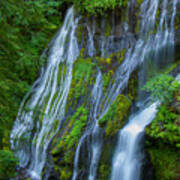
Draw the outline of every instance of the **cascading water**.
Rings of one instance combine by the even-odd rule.
[[[93,128],[91,136],[92,138],[92,142],[90,146],[92,154],[91,158],[91,162],[90,164],[88,180],[92,180],[95,179],[97,167],[98,167],[98,163],[101,151],[101,148],[103,143],[103,139],[101,130],[98,124],[98,119],[97,117],[99,109],[100,99],[102,96],[102,89],[103,85],[102,80],[102,76],[100,72],[99,73],[98,77],[97,75],[97,80],[95,85],[93,91],[95,106],[92,112],[92,116],[94,120],[95,118],[95,124]]]
[[[92,177],[95,173],[97,167],[96,160],[99,156],[97,156],[97,153],[100,153],[100,150],[103,142],[102,139],[102,134],[100,133],[101,131],[98,125],[98,121],[97,116],[99,108],[100,99],[102,94],[102,75],[100,71],[99,71],[94,87],[92,91],[92,98],[93,104],[91,112],[91,116],[93,121],[92,125],[87,130],[81,138],[79,142],[78,146],[76,150],[74,162],[74,169],[73,176],[72,180],[76,180],[78,176],[78,162],[80,153],[80,149],[82,144],[88,136],[92,135],[92,140],[96,139],[95,143],[92,142],[91,146],[92,154],[93,154],[90,166],[90,173],[88,179],[90,180],[94,177]]]
[[[94,108],[90,109],[91,121],[92,121],[90,127],[88,127],[84,134],[80,139],[75,153],[74,164],[74,168],[72,180],[74,180],[78,179],[78,174],[79,170],[78,166],[80,154],[80,151],[84,142],[88,139],[90,139],[88,147],[91,157],[90,156],[89,173],[87,179],[92,180],[96,179],[96,172],[98,167],[99,159],[101,154],[101,150],[103,145],[103,130],[99,127],[98,123],[98,120],[101,119],[108,110],[113,101],[113,100],[110,95],[109,100],[109,102],[106,98],[107,95],[103,93],[103,85],[102,74],[100,70],[97,76],[96,82],[92,91],[92,101],[93,107]],[[100,38],[99,42],[99,46],[101,53],[101,57],[105,57],[105,52],[110,54],[111,53],[122,48],[126,48],[128,47],[129,39],[124,38],[124,39],[120,44],[116,44],[116,43],[113,36],[108,37],[107,39],[103,34]],[[93,26],[92,31],[89,27],[87,28],[89,37],[88,40],[88,55],[91,56],[91,57],[95,55],[94,38],[94,33],[95,29],[94,24],[96,22],[93,22]],[[103,30],[105,26],[105,22],[103,19],[102,21],[101,27]],[[104,102],[106,99],[108,102],[108,106],[104,107]],[[119,92],[115,92],[116,96],[120,93]],[[101,109],[101,107],[105,108]],[[89,53],[92,52],[94,53]]]
[[[144,0],[141,6],[141,10],[140,14],[141,20],[141,27],[136,39],[129,30],[130,25],[126,22],[123,22],[123,34],[118,42],[113,35],[118,30],[113,26],[109,37],[104,36],[104,32],[106,20],[101,21],[101,29],[100,38],[95,43],[96,27],[96,20],[92,21],[92,29],[87,23],[87,31],[88,37],[87,44],[87,56],[93,57],[97,54],[96,45],[100,50],[101,57],[106,57],[106,55],[116,52],[125,48],[126,52],[124,60],[117,68],[111,80],[109,80],[109,85],[105,92],[103,90],[103,76],[99,67],[96,77],[96,81],[91,92],[91,104],[89,116],[90,121],[78,143],[75,153],[73,175],[72,180],[79,180],[79,162],[82,146],[88,140],[89,161],[88,168],[88,174],[85,179],[92,180],[97,179],[97,173],[98,165],[104,141],[103,138],[104,131],[98,126],[98,120],[102,118],[118,95],[126,88],[131,74],[135,69],[147,59],[151,59],[158,63],[160,58],[167,57],[167,62],[172,59],[174,44],[174,21],[176,13],[176,7],[178,0],[173,0],[172,4],[168,0]],[[53,138],[57,133],[61,126],[65,117],[65,109],[67,98],[71,84],[73,65],[79,54],[79,49],[76,37],[76,30],[78,26],[78,18],[74,16],[73,8],[69,8],[64,24],[54,40],[51,48],[46,69],[42,72],[40,77],[35,83],[31,91],[27,94],[22,103],[11,134],[11,141],[12,147],[16,152],[17,156],[20,157],[20,167],[27,168],[33,179],[41,179],[41,173],[46,162],[47,152],[48,147]],[[154,103],[145,109],[134,115],[130,119],[129,123],[120,131],[118,143],[113,160],[111,178],[113,180],[135,180],[140,178],[140,166],[141,156],[139,143],[141,139],[141,133],[143,133],[145,126],[149,124],[155,115],[157,103]],[[136,4],[135,0],[129,0],[129,6]],[[160,9],[159,21],[157,17],[158,8]],[[112,15],[112,24],[115,24],[115,20]],[[171,11],[171,16],[167,13]]]
[[[157,61],[159,60],[159,55],[165,55],[162,57],[167,57],[167,52],[169,56],[173,56],[174,36],[174,29],[172,23],[174,26],[174,17],[175,19],[177,0],[173,1],[172,6],[172,15],[169,24],[168,13],[168,0],[162,1],[162,11],[160,17],[159,24],[157,21],[157,11],[161,3],[160,1],[148,0],[144,0],[141,6],[141,12],[140,16],[142,17],[139,38],[137,39],[135,44],[130,42],[130,47],[127,51],[125,58],[123,62],[119,67],[114,76],[112,85],[108,88],[104,96],[102,96],[99,105],[103,107],[99,113],[101,118],[105,114],[112,103],[116,98],[118,94],[124,90],[127,85],[129,79],[132,72],[148,57]],[[98,146],[98,138],[93,138],[94,134],[98,134],[100,129],[97,123],[93,130],[92,130],[87,134],[82,137],[78,146],[75,157],[75,166],[73,180],[77,179],[78,164],[78,160],[81,146],[83,142],[88,137],[86,136],[91,136],[95,141],[91,144],[90,148],[91,154],[90,168],[88,178],[88,180],[96,179],[96,167],[98,163],[101,152],[101,142]],[[102,35],[100,46],[101,51],[101,55],[104,56],[106,52],[113,47],[108,47],[108,43],[110,42],[111,38],[107,39]],[[124,27],[126,36],[128,33],[128,24],[125,23]],[[126,48],[129,45],[121,43],[121,46]],[[104,29],[105,23],[103,20],[102,25],[102,29]],[[119,178],[112,175],[112,180],[114,180],[114,178],[118,179]],[[151,33],[156,31],[156,33],[154,34]],[[103,141],[102,137],[100,141]],[[92,36],[90,39],[93,40]],[[156,28],[156,23],[158,25]]]
[[[168,1],[164,0],[162,3],[162,11],[160,17],[160,21],[155,35],[149,35],[149,32],[155,28],[156,19],[156,15],[158,7],[161,1],[145,0],[141,7],[142,16],[143,18],[141,24],[141,31],[140,37],[136,44],[135,49],[129,61],[132,60],[136,64],[138,63],[137,58],[138,58],[140,62],[143,62],[146,57],[148,56],[156,61],[155,63],[157,63],[160,57],[165,61],[165,57],[168,58],[169,54],[173,55],[174,39],[174,17],[175,19],[177,0],[173,1],[172,6],[172,13],[170,21],[170,25],[168,25],[168,15],[167,17],[168,9]],[[159,103],[155,103],[136,114],[131,117],[129,122],[119,133],[119,137],[118,144],[116,148],[112,163],[112,167],[111,180],[140,180],[142,154],[141,153],[141,148],[140,144],[142,136],[141,135],[144,131],[145,127],[153,120],[157,111],[157,104]],[[143,39],[147,39],[146,41]],[[128,68],[130,67],[124,66]]]
[[[113,180],[137,180],[141,179],[141,168],[143,157],[143,155],[141,147],[141,141],[143,137],[146,126],[150,124],[155,117],[158,110],[159,109],[157,109],[160,104],[161,103],[157,101],[152,104],[147,106],[146,107],[144,103],[139,103],[137,104],[141,104],[139,108],[144,110],[142,110],[132,115],[129,119],[129,121],[122,130],[120,130],[118,137],[118,141],[117,145],[112,162],[112,170],[110,179]],[[179,83],[180,85],[180,74],[176,75],[176,79]]]
[[[76,59],[79,54],[79,51],[76,37],[75,36],[75,32],[78,22],[78,18],[74,18],[74,12],[73,8],[70,8],[67,13],[64,24],[57,36],[54,42],[49,55],[47,67],[40,77],[35,83],[32,90],[25,98],[22,103],[16,120],[11,134],[11,144],[17,155],[20,159],[20,166],[24,168],[26,166],[33,179],[41,179],[41,173],[43,168],[46,161],[46,152],[49,144],[56,133],[58,129],[62,122],[64,115],[66,102],[71,83],[73,63]],[[64,74],[60,78],[59,77],[60,74]],[[44,110],[42,112],[37,110]]]
[[[140,142],[141,142],[142,134],[143,133],[146,126],[151,123],[155,116],[156,115],[158,103],[154,103],[140,112],[136,114],[131,117],[129,123],[119,132],[119,136],[118,143],[114,156],[113,160],[112,169],[111,180],[139,180],[140,178],[141,162],[142,158]]]

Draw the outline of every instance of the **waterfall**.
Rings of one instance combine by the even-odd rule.
[[[130,31],[130,22],[122,21],[122,34],[117,42],[115,36],[117,30],[115,26],[115,14],[113,11],[112,22],[113,26],[108,37],[105,37],[106,19],[102,19],[98,28],[96,27],[98,23],[94,18],[91,24],[85,23],[87,35],[83,40],[86,44],[84,48],[86,52],[86,56],[93,58],[98,54],[104,58],[123,49],[126,49],[124,60],[116,67],[110,80],[107,89],[103,92],[103,73],[100,67],[96,67],[98,72],[96,76],[95,84],[92,84],[91,94],[87,102],[92,104],[88,108],[89,111],[88,124],[85,128],[76,148],[74,159],[74,166],[72,174],[72,180],[76,180],[80,179],[80,165],[81,151],[85,143],[88,142],[89,157],[87,159],[88,163],[87,172],[85,179],[90,180],[96,180],[99,162],[104,144],[104,129],[99,127],[98,122],[106,113],[119,94],[123,92],[126,88],[132,72],[136,70],[138,66],[150,59],[155,65],[161,64],[162,60],[165,64],[173,61],[174,41],[174,24],[178,0],[173,0],[171,4],[168,0],[144,0],[141,5],[140,10],[140,28],[136,38]],[[80,18],[75,14],[72,6],[67,13],[63,25],[51,43],[49,49],[47,63],[46,67],[42,69],[41,75],[34,84],[31,91],[25,97],[22,102],[15,122],[11,134],[11,146],[20,160],[20,167],[25,168],[33,180],[42,180],[42,172],[47,160],[48,149],[52,140],[61,129],[63,123],[66,118],[65,110],[68,96],[71,85],[73,66],[75,61],[79,55],[79,48],[78,41],[76,36]],[[145,107],[141,106],[142,109],[131,116],[128,123],[124,127],[118,134],[118,141],[112,161],[112,165],[111,180],[140,180],[141,164],[142,157],[140,144],[145,127],[153,120],[157,111],[158,102]],[[130,0],[128,4],[127,12],[132,10],[130,6],[135,6],[136,0]],[[99,32],[99,38],[95,38]],[[158,10],[160,13],[158,18]]]
[[[128,124],[119,132],[119,136],[118,143],[113,159],[112,164],[112,169],[111,180],[139,180],[140,178],[141,162],[142,158],[140,142],[141,142],[142,134],[143,133],[145,128],[155,117],[157,110],[158,102],[157,102],[153,104],[144,109],[143,111],[139,112],[131,117]]]
[[[98,166],[98,163],[101,151],[101,148],[103,144],[102,129],[101,130],[98,124],[98,119],[97,117],[99,109],[100,101],[101,96],[102,98],[102,77],[100,73],[101,72],[99,72],[93,91],[93,95],[94,107],[92,111],[92,116],[94,120],[95,118],[95,124],[93,128],[91,136],[92,138],[92,144],[91,142],[90,147],[92,154],[91,161],[89,170],[89,174],[87,179],[90,180],[91,180],[95,179],[96,175],[96,171]]]
[[[174,41],[174,17],[175,19],[177,0],[173,1],[172,6],[172,15],[170,20],[170,24],[168,26],[168,15],[167,17],[168,9],[168,0],[164,0],[162,3],[162,11],[160,17],[160,21],[155,35],[149,35],[149,32],[155,28],[156,18],[155,18],[157,11],[159,5],[160,7],[160,1],[149,0],[145,0],[141,7],[141,15],[143,18],[141,24],[140,36],[135,46],[133,53],[129,49],[129,56],[128,63],[132,61],[135,66],[140,62],[143,62],[145,58],[149,57],[156,61],[155,64],[160,59],[165,60],[169,55],[173,55]],[[158,103],[155,103],[134,115],[130,118],[129,122],[119,133],[119,137],[118,142],[113,159],[112,164],[111,180],[139,180],[141,173],[141,162],[142,158],[140,142],[145,128],[153,119],[157,111],[157,107]],[[121,70],[121,75],[124,68],[125,74],[129,71],[129,66],[127,65],[125,59],[123,70],[120,66]],[[143,108],[141,105],[141,109]]]
[[[79,142],[78,146],[76,150],[74,162],[74,170],[72,180],[76,180],[78,175],[78,162],[80,153],[80,149],[82,144],[88,136],[92,135],[94,137],[92,137],[93,139],[96,138],[98,139],[98,143],[96,140],[96,143],[92,143],[91,146],[92,151],[97,151],[92,154],[95,155],[91,158],[95,159],[98,158],[96,154],[100,151],[102,143],[102,134],[100,133],[100,129],[98,125],[97,113],[98,113],[99,106],[100,100],[102,93],[102,75],[100,71],[99,72],[97,76],[95,84],[92,90],[92,97],[93,105],[91,111],[92,124],[87,130],[81,138]],[[94,170],[95,171],[96,171],[97,165],[96,163],[92,163],[93,161],[92,159],[90,167],[90,172],[92,172],[94,173],[90,173],[89,177],[88,178],[89,180],[92,179],[90,174],[95,174]]]
[[[174,29],[172,23],[174,26],[174,17],[175,19],[177,0],[173,1],[172,6],[172,15],[169,24],[168,13],[168,0],[164,0],[163,2],[151,0],[144,0],[141,6],[141,14],[140,12],[141,20],[141,24],[140,33],[138,38],[135,43],[135,44],[131,42],[124,44],[124,41],[121,42],[121,46],[126,48],[130,46],[127,51],[125,58],[123,62],[119,67],[115,74],[114,78],[112,79],[113,83],[110,82],[111,86],[107,90],[103,96],[102,94],[99,106],[104,107],[99,112],[100,119],[107,111],[112,103],[116,98],[118,94],[124,90],[127,85],[129,79],[132,72],[136,69],[138,65],[142,64],[147,58],[147,57],[158,62],[160,54],[162,57],[173,56],[174,38]],[[85,133],[80,140],[75,155],[74,167],[74,171],[72,180],[76,180],[78,176],[78,160],[80,152],[81,147],[84,141],[90,136],[92,139],[89,150],[91,153],[89,172],[87,179],[90,180],[96,180],[96,174],[97,166],[101,153],[101,148],[103,139],[102,137],[100,143],[98,136],[101,137],[100,133],[100,129],[97,123],[89,130],[87,134]],[[105,52],[109,51],[114,45],[111,41],[112,37],[107,39],[103,35],[100,42],[101,56],[105,56]],[[162,11],[160,16],[159,24],[157,21],[157,12],[162,4]],[[126,22],[124,25],[124,31],[125,37],[129,32],[128,25]],[[156,109],[154,104],[153,109],[150,105],[150,109],[155,115]],[[105,21],[103,19],[101,27],[103,31],[105,27]],[[93,33],[89,33],[91,41],[93,41],[92,35]],[[111,179],[114,180],[115,176],[112,175]],[[120,178],[118,175],[116,179]],[[152,117],[148,120],[151,121]],[[157,33],[151,33],[155,31]],[[90,30],[88,28],[88,33]],[[156,28],[156,24],[158,25]],[[167,52],[169,53],[167,56]]]
[[[157,101],[150,105],[146,106],[144,102],[137,103],[140,104],[140,109],[144,109],[131,115],[129,119],[129,121],[122,130],[120,130],[118,137],[118,141],[117,145],[112,162],[112,170],[110,179],[113,180],[137,180],[141,179],[141,168],[143,157],[143,155],[141,147],[141,141],[143,137],[144,133],[145,127],[150,124],[155,117],[158,110],[157,108],[160,104],[161,103]],[[176,75],[176,79],[179,83],[180,85],[180,74]]]
[[[22,103],[16,120],[11,134],[11,143],[12,147],[15,151],[20,160],[20,166],[24,168],[28,168],[29,173],[33,179],[41,179],[41,173],[46,162],[47,150],[49,144],[61,125],[64,117],[67,98],[71,83],[73,63],[76,59],[79,54],[79,51],[76,37],[75,36],[75,32],[78,22],[78,18],[74,18],[74,12],[73,8],[70,8],[67,13],[64,23],[61,29],[58,33],[55,40],[52,45],[48,59],[47,66],[39,78],[35,83],[32,89],[32,91],[27,94]],[[60,74],[62,76],[59,78]]]

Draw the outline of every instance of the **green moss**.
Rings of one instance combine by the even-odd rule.
[[[122,62],[123,62],[125,56],[126,50],[127,49],[122,49],[122,50],[116,53],[113,53],[109,55],[106,57],[101,57],[97,56],[96,59],[97,64],[101,71],[103,76],[103,92],[105,93],[111,82],[112,83],[113,83],[113,79],[112,78],[114,74],[114,73]]]
[[[107,73],[103,74],[103,92],[105,93],[111,81],[112,75],[113,75],[113,71],[108,71]]]
[[[116,136],[113,137],[105,138],[101,154],[99,162],[99,165],[97,171],[97,179],[100,180],[109,180],[111,172],[112,166],[112,159],[114,152],[116,146],[117,140]]]
[[[78,43],[80,44],[82,40],[84,31],[84,26],[82,25],[78,25],[77,29],[77,33]]]
[[[141,5],[144,1],[145,0],[137,0],[138,5]]]
[[[71,170],[70,172],[69,169],[65,167],[66,168],[62,168],[61,170],[60,179],[63,180],[69,180],[71,178],[72,174]]]
[[[112,104],[109,109],[106,113],[98,122],[101,127],[105,127],[106,136],[113,136],[118,132],[120,128],[122,128],[125,123],[125,120],[128,115],[128,111],[131,105],[131,101],[128,99],[123,95],[119,95],[116,99]]]
[[[66,136],[64,143],[64,147],[65,145],[67,149],[70,149],[73,145],[77,144],[78,141],[82,134],[83,129],[86,125],[88,118],[88,110],[82,107],[79,107],[76,112],[74,116],[72,117],[74,121],[75,117],[77,117],[80,119],[76,119],[76,120],[72,129],[68,136]]]
[[[138,91],[138,72],[136,71],[132,73],[129,80],[128,85],[128,96],[132,102],[133,101],[136,99]]]
[[[110,36],[111,32],[111,26],[109,22],[106,23],[105,33],[105,37],[106,37]]]
[[[59,151],[63,149],[64,151],[69,150],[73,147],[77,145],[78,141],[82,134],[83,130],[86,125],[88,118],[88,111],[85,107],[81,106],[76,111],[73,116],[72,115],[68,121],[68,128],[66,132],[64,132],[64,134],[60,141],[58,145],[52,152],[52,154],[55,154],[59,152]]]
[[[103,165],[100,165],[99,170],[99,174],[100,172],[99,176],[101,176],[97,179],[100,180],[108,180],[109,178],[109,177],[111,170],[110,165],[105,164],[101,164]]]
[[[103,73],[105,73],[109,71],[115,72],[117,69],[118,65],[120,65],[124,59],[125,58],[126,50],[127,49],[123,49],[118,52],[114,53],[113,53],[109,55],[106,57],[98,57],[97,55],[96,59],[98,67],[102,70]]]
[[[71,86],[68,97],[68,101],[67,108],[70,106],[75,106],[80,98],[83,97],[87,96],[88,92],[89,86],[92,86],[95,81],[96,70],[95,63],[94,64],[91,58],[87,58],[85,59],[81,57],[79,57],[79,59],[75,62],[73,70],[73,74],[72,79]]]
[[[125,47],[124,49],[123,49],[117,53],[117,55],[118,63],[121,64],[125,57],[126,51]]]
[[[177,30],[180,26],[180,15],[178,13],[175,18],[175,22],[174,27],[175,25],[175,30]],[[179,12],[180,10],[180,6],[178,4],[177,8],[177,12]]]
[[[65,129],[61,138],[60,139],[56,138],[56,141],[59,143],[52,149],[51,154],[53,155],[54,167],[55,172],[60,175],[60,177],[64,179],[65,180],[71,177],[73,169],[73,162],[74,158],[75,150],[78,144],[78,142],[83,133],[84,129],[85,128],[87,123],[89,111],[88,113],[88,109],[82,106],[78,108],[75,113],[66,120],[67,122]],[[61,157],[60,159],[57,157]]]

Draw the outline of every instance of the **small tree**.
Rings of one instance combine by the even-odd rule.
[[[147,91],[147,92],[151,93],[154,100],[158,100],[165,104],[170,103],[172,102],[174,93],[178,91],[179,85],[178,81],[175,80],[172,76],[164,74],[160,74],[149,80],[143,88],[143,90]]]

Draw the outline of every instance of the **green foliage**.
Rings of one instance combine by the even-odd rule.
[[[143,90],[144,90],[151,93],[154,100],[158,100],[163,103],[167,103],[165,104],[172,102],[173,98],[173,96],[178,89],[179,85],[179,83],[171,76],[165,74],[161,74],[156,76],[155,77],[148,81],[146,85],[144,86]]]
[[[62,17],[61,12],[59,12],[62,5],[63,1],[58,1],[54,0],[50,1],[42,0],[35,0],[37,1],[30,0],[26,1],[22,0],[14,1],[16,0],[8,0],[4,1],[0,1],[0,121],[2,129],[3,130],[0,142],[2,147],[9,147],[9,136],[12,125],[16,117],[19,105],[22,99],[26,92],[30,89],[31,85],[37,77],[39,70],[41,66],[41,61],[39,61],[39,57],[61,23]]]
[[[135,101],[136,98],[138,93],[138,72],[136,71],[132,73],[129,80],[128,85],[128,97],[129,97],[131,101]]]
[[[88,95],[88,86],[92,86],[95,81],[95,76],[96,72],[95,63],[94,64],[91,58],[88,58],[84,59],[81,53],[81,55],[76,61],[74,65],[73,71],[73,75],[71,85],[70,91],[68,95],[68,101],[67,108],[70,106],[75,105],[73,106],[77,105],[78,100],[82,97],[84,97]],[[81,52],[82,54],[82,51]]]
[[[111,170],[110,166],[106,165],[107,164],[102,164],[99,169],[99,172],[101,176],[99,176],[101,177],[97,179],[99,180],[108,180],[109,179],[110,171]]]
[[[116,134],[119,130],[125,123],[125,120],[128,114],[128,111],[131,105],[131,101],[128,99],[123,95],[119,95],[116,99],[112,104],[109,109],[106,113],[98,122],[101,127],[105,127],[106,129],[106,136],[112,136]]]
[[[68,168],[64,168],[60,170],[62,171],[61,172],[60,179],[65,180],[69,180],[71,178],[72,174],[72,172],[70,172]]]
[[[167,106],[163,105],[161,105],[158,110],[158,112],[155,119],[154,119],[152,123],[146,130],[147,135],[154,139],[158,139],[165,143],[177,146],[178,147],[180,147],[180,129],[178,125],[179,123],[180,125],[179,116],[170,110]]]
[[[82,131],[83,129],[86,125],[88,118],[88,110],[83,107],[79,107],[76,112],[72,117],[71,121],[74,121],[75,122],[73,127],[71,131],[68,136],[66,136],[64,143],[64,147],[65,145],[67,149],[70,149],[73,145],[77,144],[78,141],[82,134]]]
[[[17,165],[18,161],[14,156],[12,152],[8,150],[0,150],[0,179],[4,180],[3,179],[11,178],[15,177],[16,173],[15,169]]]
[[[76,147],[77,144],[80,137],[81,137],[83,130],[86,125],[88,118],[88,111],[85,107],[81,106],[80,106],[72,116],[68,120],[68,128],[66,132],[64,134],[59,143],[56,147],[52,152],[54,154],[55,154],[62,150],[67,151],[72,149],[70,148]]]
[[[104,14],[104,12],[108,10],[112,10],[116,8],[125,7],[127,6],[128,2],[128,0],[90,0],[92,1],[86,0],[75,0],[73,1],[77,9],[82,13],[88,12],[90,14]]]
[[[58,144],[53,148],[51,152],[53,156],[53,159],[55,164],[54,168],[57,174],[58,173],[60,176],[60,178],[65,180],[70,178],[72,176],[73,162],[75,151],[76,148],[78,144],[78,142],[80,138],[81,137],[85,127],[86,127],[89,112],[88,111],[86,107],[80,106],[72,116],[67,119],[67,123],[65,126],[65,130],[61,138],[60,139],[56,138],[56,141],[58,141]],[[59,162],[59,158],[56,157],[57,155],[61,157],[61,159]]]

